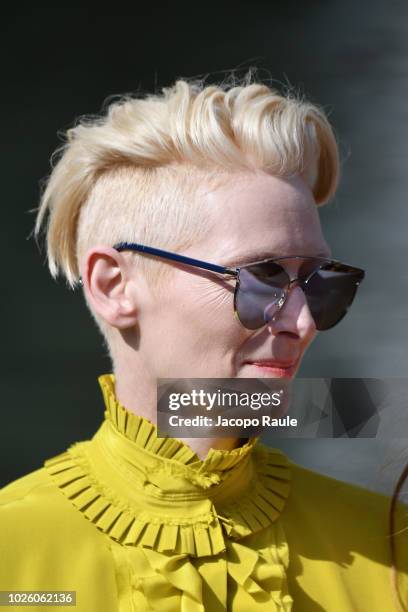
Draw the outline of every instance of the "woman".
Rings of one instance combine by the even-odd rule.
[[[364,275],[361,269],[334,261],[321,229],[317,208],[335,194],[339,171],[338,151],[332,129],[320,108],[247,79],[243,82],[213,86],[180,80],[161,93],[140,99],[125,97],[110,106],[105,117],[86,119],[70,130],[41,199],[35,230],[38,236],[48,212],[47,251],[51,275],[62,272],[72,288],[81,280],[86,302],[105,340],[112,362],[112,372],[99,376],[105,407],[104,420],[92,439],[76,443],[36,471],[8,485],[1,494],[1,521],[6,561],[0,586],[4,590],[76,591],[77,610],[197,611],[383,611],[394,609],[387,522],[388,498],[316,473],[292,463],[281,451],[261,445],[258,438],[159,439],[156,426],[156,389],[159,378],[293,378],[316,333],[337,325],[345,314]]]

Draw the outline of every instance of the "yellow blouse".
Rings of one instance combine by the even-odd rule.
[[[91,440],[74,443],[63,453],[46,461],[43,467],[7,485],[0,493],[1,570],[0,590],[76,591],[76,610],[87,612],[262,612],[353,612],[386,612],[398,609],[392,594],[387,518],[389,498],[308,470],[290,462],[282,451],[264,446],[257,437],[230,451],[211,449],[203,461],[182,440],[158,438],[156,426],[120,405],[116,398],[114,374],[105,374],[98,378],[105,401],[104,421]],[[408,530],[401,530],[397,537],[400,588],[408,602]],[[408,523],[406,505],[398,509],[398,528]],[[18,610],[33,610],[28,606],[19,606]]]

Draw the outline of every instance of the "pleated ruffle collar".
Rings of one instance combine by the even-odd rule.
[[[143,417],[131,412],[119,403],[115,395],[115,378],[113,374],[104,374],[98,378],[105,404],[104,420],[92,439],[74,443],[63,453],[45,461],[44,466],[56,484],[76,508],[99,529],[122,545],[139,545],[162,552],[171,551],[200,557],[221,552],[226,549],[225,536],[238,540],[262,529],[276,521],[283,509],[290,490],[290,475],[288,458],[279,450],[266,447],[255,437],[233,450],[210,449],[205,459],[201,460],[191,448],[181,440],[170,438],[158,438],[156,426]]]

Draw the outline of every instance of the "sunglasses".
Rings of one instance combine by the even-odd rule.
[[[272,320],[283,307],[292,286],[296,281],[304,293],[309,309],[317,330],[323,331],[334,327],[345,315],[353,301],[358,287],[365,275],[365,271],[333,259],[301,255],[276,258],[245,264],[235,268],[222,266],[156,248],[135,243],[120,242],[113,247],[118,251],[131,250],[178,262],[186,265],[207,270],[226,276],[234,277],[236,281],[234,296],[234,313],[245,328],[253,330],[262,327]],[[289,262],[302,259],[296,278],[291,279],[284,267],[285,262]]]

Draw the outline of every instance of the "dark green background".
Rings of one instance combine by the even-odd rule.
[[[338,327],[319,336],[305,358],[299,375],[318,377],[386,377],[407,375],[407,290],[408,34],[408,3],[399,2],[325,0],[304,2],[268,1],[174,4],[165,8],[158,4],[122,16],[101,14],[68,5],[58,12],[35,11],[25,14],[3,16],[1,27],[1,139],[2,203],[1,241],[2,254],[1,311],[1,480],[3,484],[41,466],[43,459],[63,451],[72,442],[89,437],[96,429],[104,412],[96,376],[109,371],[110,364],[102,348],[101,339],[80,295],[69,290],[63,280],[52,281],[45,264],[45,249],[40,252],[31,236],[35,214],[27,212],[39,205],[40,182],[50,173],[50,156],[60,142],[57,131],[67,129],[79,115],[98,113],[107,96],[136,91],[147,92],[172,83],[179,76],[192,77],[210,73],[209,81],[221,79],[229,69],[258,65],[260,76],[273,77],[277,85],[291,83],[326,110],[340,140],[343,179],[336,198],[320,215],[335,257],[366,268],[368,274],[350,314]],[[289,455],[311,467],[378,488],[389,489],[406,454],[404,444],[388,445],[375,440],[287,442]]]

